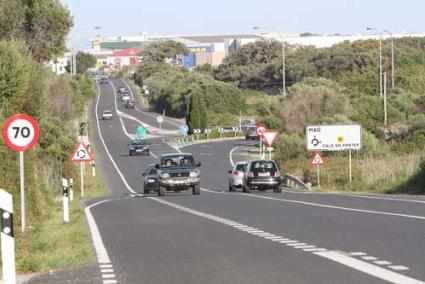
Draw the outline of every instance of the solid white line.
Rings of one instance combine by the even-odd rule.
[[[115,271],[112,269],[101,269],[101,273],[112,273]]]
[[[98,92],[98,96],[96,104],[95,112],[98,130],[98,134],[101,141],[110,160],[115,169],[122,180],[125,186],[128,190],[129,191],[134,194],[139,194],[131,188],[127,181],[115,162],[107,147],[102,135],[100,128],[98,113],[98,106],[100,98],[100,88],[98,82],[96,81],[97,88]]]
[[[328,251],[324,252],[312,252],[317,255],[339,263],[345,265],[354,269],[373,276],[387,281],[392,283],[415,284],[423,283],[425,282],[400,274],[396,273],[378,266],[362,261],[340,253],[335,251]]]
[[[373,196],[362,195],[350,194],[340,194],[343,196],[347,196],[361,198],[372,199],[381,200],[394,201],[405,202],[416,203],[420,203],[424,204],[425,202],[425,201],[421,200],[405,199],[392,198]]]
[[[108,254],[104,245],[99,231],[95,221],[91,213],[90,208],[99,204],[104,203],[110,201],[109,198],[108,200],[104,200],[93,204],[89,206],[84,209],[86,216],[91,234],[93,242],[99,263],[110,263],[110,260]]]
[[[233,148],[232,149],[229,153],[229,159],[232,166],[233,168],[234,166],[234,162],[232,156],[233,152],[237,149],[241,147],[244,147],[242,146],[237,146]]]
[[[414,219],[425,220],[425,216],[410,215],[383,211],[367,210],[353,208],[336,206],[317,203],[307,202],[295,200],[287,199],[274,198],[270,197],[255,195],[256,194],[239,193],[219,192],[203,189],[208,192],[218,194],[216,193],[223,194],[233,194],[233,195],[264,199],[277,201],[289,203],[293,203],[311,206],[326,208],[341,210],[354,212],[358,212],[370,214],[383,215],[399,217]]]
[[[378,261],[373,261],[373,263],[380,265],[390,265],[393,263],[388,261],[382,260],[376,260]]]

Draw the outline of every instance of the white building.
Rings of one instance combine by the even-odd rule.
[[[71,59],[71,54],[70,52],[66,52],[63,56],[59,57],[55,60],[51,60],[45,65],[48,67],[52,70],[55,74],[60,75],[67,73],[67,67]]]

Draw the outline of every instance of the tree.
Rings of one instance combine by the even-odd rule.
[[[182,43],[175,41],[169,40],[154,42],[147,47],[142,53],[143,59],[145,61],[152,61],[158,63],[165,62],[166,59],[170,59],[174,61],[177,60],[178,56],[183,55],[187,55],[189,52],[188,48]]]
[[[198,95],[194,94],[190,94],[188,109],[186,119],[186,123],[189,127],[189,134],[193,133],[193,130],[201,128],[201,118],[203,114],[201,112],[201,106],[200,101]]]
[[[88,68],[94,67],[97,61],[96,57],[88,53],[80,52],[78,52],[76,56],[77,72],[77,73],[81,73],[79,74],[86,72]]]
[[[65,49],[65,45],[66,37],[73,24],[73,22],[68,10],[57,0],[0,0],[0,39],[23,39],[26,43],[33,57],[36,61],[41,62],[51,59],[61,54]]]

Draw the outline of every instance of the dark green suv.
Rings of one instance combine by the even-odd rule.
[[[159,170],[158,177],[159,188],[158,193],[159,196],[164,196],[168,190],[178,192],[182,190],[191,190],[194,195],[200,195],[200,170],[198,169],[201,165],[200,161],[196,163],[192,153],[171,153],[169,154],[163,154],[160,159],[160,164],[156,164],[156,168]]]

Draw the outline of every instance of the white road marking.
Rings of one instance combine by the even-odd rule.
[[[229,159],[232,166],[233,168],[234,166],[234,162],[232,156],[233,152],[237,149],[245,146],[237,146],[233,148],[232,149],[229,154]]]
[[[368,255],[366,253],[362,252],[351,252],[350,255],[353,256],[363,256]]]
[[[101,269],[101,273],[112,273],[115,271],[112,269]]]
[[[117,284],[118,283],[117,280],[107,279],[105,280],[103,280],[103,284]]]
[[[409,270],[409,268],[404,266],[398,265],[395,265],[391,266],[387,266],[390,268],[394,270],[400,271],[405,270]]]
[[[308,244],[305,243],[289,243],[285,245],[290,246],[295,246],[293,247],[298,246],[304,246]]]
[[[373,256],[362,256],[361,258],[368,261],[378,260],[378,258]]]
[[[305,248],[307,249],[302,249],[303,251],[310,252],[320,252],[327,251],[327,249],[321,248]]]
[[[325,251],[323,252],[314,252],[312,253],[328,259],[339,263],[345,265],[354,269],[373,276],[387,281],[392,283],[415,284],[421,284],[425,283],[425,282],[400,274],[394,272],[372,264],[351,257],[335,251]]]
[[[295,246],[295,248],[302,249],[311,248],[315,248],[315,246],[311,245],[304,245],[300,246]]]
[[[101,263],[100,268],[112,268],[112,265],[110,264],[102,264]]]
[[[270,197],[244,193],[220,192],[203,189],[203,190],[211,193],[220,194],[233,194],[233,195],[249,197],[254,198],[259,198],[276,201],[289,203],[293,203],[311,206],[326,208],[341,210],[346,211],[357,212],[370,214],[383,215],[399,217],[412,219],[425,220],[425,216],[412,215],[396,213],[384,211],[368,210],[360,209],[345,207],[329,205],[317,203],[301,201],[297,200],[287,199],[274,198]]]
[[[382,260],[376,260],[378,261],[373,261],[373,263],[380,265],[390,265],[393,263],[388,261]]]
[[[102,274],[102,278],[106,279],[107,278],[116,278],[115,274]]]

